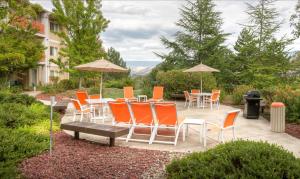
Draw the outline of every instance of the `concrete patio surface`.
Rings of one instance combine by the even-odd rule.
[[[236,121],[237,128],[236,129],[236,135],[238,139],[242,139],[260,141],[267,141],[271,143],[277,144],[294,153],[296,157],[300,157],[300,139],[291,136],[286,133],[279,133],[271,132],[270,122],[262,117],[257,120],[251,119],[245,119],[242,115],[242,111]],[[182,134],[180,134],[177,145],[163,144],[154,143],[150,145],[148,143],[138,142],[131,141],[127,143],[123,140],[119,139],[116,140],[116,145],[137,148],[156,150],[160,150],[176,152],[183,152],[204,151],[215,146],[219,144],[218,140],[218,130],[212,126],[208,126],[208,131],[207,145],[206,149],[200,141],[200,126],[190,125],[189,128],[189,135],[185,141],[182,141]],[[232,110],[237,109],[230,106],[221,105],[219,110],[215,109],[211,110],[208,108],[203,109],[194,107],[189,109],[184,108],[184,103],[180,101],[181,102],[176,102],[177,106],[178,114],[179,118],[191,117],[195,118],[204,119],[211,122],[216,122],[220,119],[223,119],[226,112]],[[108,143],[109,139],[105,137],[98,136],[80,133],[80,138],[96,142],[103,143]],[[72,122],[72,106],[73,105],[69,104],[67,114],[62,118],[62,123],[68,122]],[[224,133],[225,141],[228,141],[232,140],[232,132],[233,131],[229,130]],[[71,135],[73,135],[73,132],[69,131],[64,131]],[[111,120],[104,123],[111,124]],[[101,121],[97,121],[97,123],[101,123]],[[79,120],[79,115],[76,119]],[[146,135],[145,137],[150,137]]]

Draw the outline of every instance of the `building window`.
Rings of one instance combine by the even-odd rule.
[[[54,70],[50,70],[50,77],[55,77],[55,71]]]
[[[60,30],[60,26],[57,24],[53,22],[50,22],[50,31],[55,32],[59,32]]]
[[[58,48],[54,47],[50,47],[50,56],[57,56],[58,52]]]

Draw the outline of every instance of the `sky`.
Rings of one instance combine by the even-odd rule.
[[[121,53],[121,55],[125,61],[159,61],[162,60],[153,53],[167,53],[168,51],[162,44],[160,40],[161,35],[174,40],[174,34],[180,29],[174,24],[180,17],[180,8],[185,4],[185,0],[102,0],[102,10],[104,17],[110,21],[108,28],[100,35],[105,48],[113,47],[114,48]],[[214,2],[216,5],[215,10],[221,12],[221,17],[223,21],[222,31],[232,34],[227,37],[226,43],[231,49],[234,44],[242,28],[241,24],[247,23],[249,19],[245,11],[247,8],[246,2],[254,4],[258,1],[254,0],[215,0]],[[275,35],[279,38],[283,36],[290,36],[291,32],[291,28],[289,24],[289,19],[295,8],[297,0],[280,0],[274,3],[274,6],[280,14],[280,20],[282,23],[281,30]],[[40,4],[46,9],[51,11],[52,7],[51,0],[30,0],[31,2]],[[300,39],[293,42],[287,49],[291,51],[296,51],[300,50]]]

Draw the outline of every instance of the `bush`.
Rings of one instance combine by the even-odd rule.
[[[265,99],[268,106],[273,102],[283,102],[286,106],[286,113],[287,121],[290,122],[295,122],[300,123],[300,90],[294,88],[290,86],[279,86],[275,87],[267,88],[261,90],[264,98]]]
[[[242,104],[243,100],[243,95],[245,95],[249,90],[253,90],[253,87],[248,85],[239,85],[235,87],[233,91],[232,98],[234,104],[238,105]]]
[[[165,72],[161,71],[157,73],[156,79],[157,81],[157,85],[161,85],[164,86],[164,93],[166,98],[170,98],[172,94],[183,94],[183,91],[187,90],[189,91],[192,89],[200,89],[201,87],[201,75],[203,79],[203,91],[210,91],[215,88],[216,88],[216,81],[215,77],[211,74],[207,73],[195,73],[191,74],[189,73],[185,73],[179,70],[170,70],[172,71],[167,71]]]
[[[6,103],[0,105],[0,127],[12,128],[16,128],[29,125],[32,125],[42,120],[49,120],[50,116],[50,110],[45,106],[41,104],[33,104],[29,106],[21,105],[23,104],[13,103]],[[55,117],[59,117],[55,113]]]
[[[78,88],[78,82],[74,81],[76,80],[71,80],[65,79],[63,80],[62,80],[57,83],[55,83],[47,85],[42,86],[41,89],[44,93],[53,94],[64,92],[68,90],[70,90]]]
[[[18,173],[17,170],[17,165],[22,159],[36,155],[49,148],[49,137],[46,135],[38,135],[22,130],[14,130],[10,129],[0,128],[1,132],[0,133],[0,178],[17,178]]]
[[[241,178],[300,178],[300,159],[295,158],[293,154],[278,146],[264,142],[244,141],[235,141],[219,145],[216,147],[205,152],[193,153],[181,159],[172,161],[167,167],[168,178]]]
[[[6,103],[17,103],[26,105],[30,105],[34,103],[40,103],[33,97],[25,94],[13,93],[6,91],[0,91],[0,102],[1,104]]]
[[[122,78],[124,79],[116,80],[111,80],[106,82],[105,85],[106,88],[116,88],[123,89],[124,86],[134,86],[134,81],[130,78]]]

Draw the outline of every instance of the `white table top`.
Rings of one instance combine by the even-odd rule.
[[[213,93],[209,93],[203,92],[205,93],[191,93],[191,95],[198,96],[211,96],[212,94]]]
[[[112,98],[100,98],[102,99],[98,98],[100,99],[86,99],[87,103],[92,104],[106,103],[110,101],[116,101]]]

